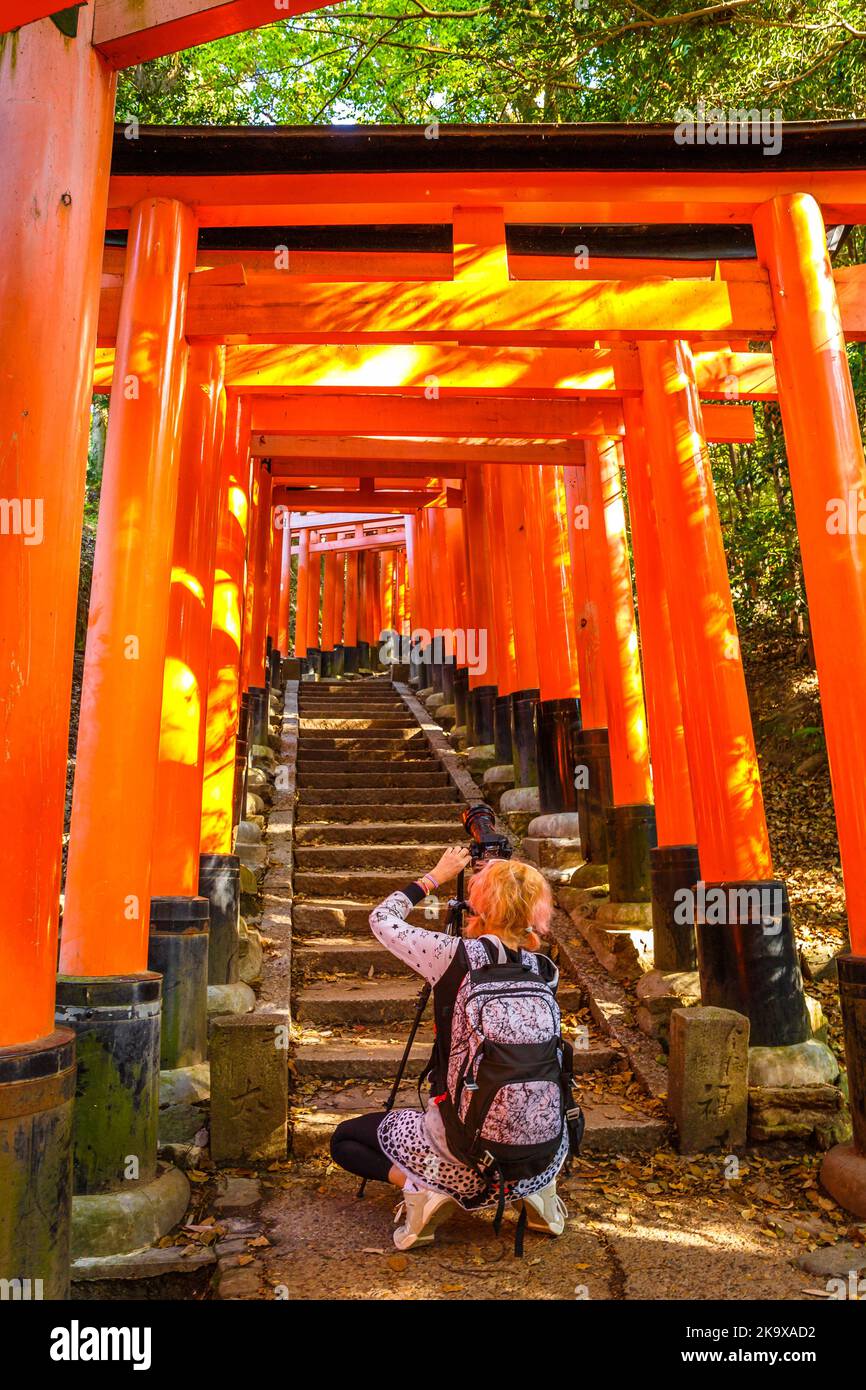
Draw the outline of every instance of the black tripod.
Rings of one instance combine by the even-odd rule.
[[[425,982],[417,998],[413,1020],[391,1090],[384,1106],[386,1112],[390,1111],[394,1106],[416,1036],[432,992],[432,986]],[[462,931],[463,913],[469,906],[463,899],[465,874],[462,869],[457,878],[456,897],[449,900],[446,924],[446,934],[450,936],[460,935]],[[363,1178],[357,1193],[358,1198],[363,1198],[368,1179]]]

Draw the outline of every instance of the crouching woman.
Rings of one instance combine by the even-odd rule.
[[[548,957],[537,953],[553,913],[551,891],[543,875],[531,865],[504,859],[488,860],[471,878],[468,893],[471,914],[460,937],[409,925],[405,920],[414,906],[452,881],[469,863],[469,850],[460,846],[448,849],[430,873],[389,896],[371,912],[370,926],[378,941],[432,986],[438,1040],[431,1063],[431,1096],[425,1110],[401,1109],[372,1113],[342,1122],[332,1134],[331,1156],[338,1165],[359,1177],[387,1182],[402,1190],[393,1242],[401,1251],[432,1240],[434,1228],[456,1209],[476,1210],[496,1204],[500,1216],[505,1203],[523,1203],[522,1223],[555,1236],[563,1232],[567,1213],[556,1191],[556,1178],[570,1150],[557,1076],[561,1051],[558,1010],[554,1000],[558,972]],[[445,1117],[456,1134],[479,1079],[477,1068],[485,1033],[495,1033],[497,1021],[517,1043],[534,1042],[539,1028],[553,1029],[547,1041],[547,1080],[513,1088],[512,1105],[518,1104],[523,1148],[543,1155],[532,1174],[507,1182],[500,1169],[499,1182],[458,1158],[449,1146]],[[510,1151],[508,1103],[500,1095],[485,1114],[498,1123],[505,1153]],[[470,988],[483,980],[488,969],[490,984],[482,984],[483,1026]],[[507,991],[493,982],[511,979],[532,989]],[[464,1097],[456,1110],[452,1103],[458,1094]],[[548,1145],[528,1142],[542,1137]],[[484,1003],[483,989],[493,992]]]

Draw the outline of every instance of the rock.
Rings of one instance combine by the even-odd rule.
[[[245,895],[254,896],[258,893],[258,879],[252,868],[242,862],[240,866],[240,892]]]
[[[820,1177],[822,1186],[842,1207],[861,1219],[866,1219],[866,1156],[856,1150],[853,1142],[843,1142],[830,1149],[823,1159]]]
[[[446,697],[442,692],[434,690],[432,694],[425,701],[426,707],[429,713],[434,714],[442,706],[446,704]]]
[[[483,774],[482,783],[484,797],[498,814],[501,809],[501,798],[503,794],[514,787],[514,770],[511,764],[496,765],[487,769]]]
[[[266,809],[264,800],[259,796],[254,793],[248,792],[246,799],[246,813],[247,817],[256,816],[263,817]]]
[[[822,1085],[833,1085],[839,1077],[839,1067],[836,1057],[826,1045],[816,1039],[811,1039],[806,1042],[778,1047],[751,1047],[749,1055],[749,1083],[751,1087],[774,1088],[803,1087]]]
[[[797,1264],[811,1274],[822,1276],[834,1276],[843,1278],[852,1272],[857,1273],[862,1270],[866,1270],[866,1246],[855,1246],[851,1244],[839,1244],[814,1250],[798,1259]]]
[[[241,981],[250,984],[260,979],[263,960],[263,952],[260,933],[253,929],[249,929],[241,934],[239,946],[239,973]]]
[[[826,1044],[828,1040],[828,1024],[820,1001],[812,996],[804,994],[813,1037]]]
[[[245,842],[235,844],[235,853],[241,862],[241,866],[250,870],[256,878],[258,884],[258,872],[266,867],[268,857],[266,847],[262,844],[253,844]]]
[[[210,1095],[210,1069],[207,1061],[188,1067],[161,1071],[159,1083],[159,1105],[194,1104],[207,1102]]]
[[[483,778],[484,773],[495,764],[495,745],[489,744],[487,745],[476,745],[466,749],[466,760],[469,770],[475,779]]]
[[[217,1283],[217,1296],[221,1299],[257,1299],[261,1297],[262,1287],[260,1275],[254,1265],[243,1267],[234,1267],[220,1271]]]
[[[665,1050],[668,1044],[670,1016],[674,1009],[692,1007],[700,1003],[700,982],[698,972],[664,972],[652,969],[637,982],[636,993],[639,1003],[636,1013],[636,1021],[641,1030],[649,1036],[660,1040]]]
[[[220,1175],[218,1186],[218,1194],[214,1202],[214,1209],[225,1214],[248,1210],[261,1200],[262,1192],[260,1181],[256,1178],[232,1177]]]
[[[541,838],[528,835],[523,838],[521,845],[522,857],[542,869],[570,870],[579,867],[584,861],[579,841],[573,839]],[[539,817],[529,825],[530,832],[533,824],[537,824]]]
[[[795,769],[795,776],[799,777],[808,776],[825,767],[827,763],[827,759],[826,752],[822,751],[813,754],[801,762]]]
[[[540,808],[539,791],[538,787],[517,787],[503,793],[500,799],[499,810],[514,835],[523,836],[532,820],[539,814]]]
[[[749,1019],[730,1010],[698,1006],[690,1009],[675,1009],[670,1016],[670,1044],[668,1105],[677,1133],[680,1153],[700,1152],[718,1146],[728,1150],[746,1143],[748,1112],[748,1053]]]
[[[161,1277],[171,1273],[188,1273],[216,1264],[216,1257],[212,1248],[186,1245],[149,1248],[132,1254],[80,1259],[73,1263],[71,1271],[73,1281],[138,1280]]]
[[[751,1142],[766,1142],[778,1140],[814,1141],[821,1150],[842,1143],[850,1137],[851,1129],[847,1105],[840,1089],[831,1085],[777,1087],[749,1087],[749,1138]]]
[[[241,981],[228,984],[208,986],[208,1019],[216,1016],[236,1014],[247,1014],[255,1008],[256,997],[249,985]]]
[[[262,838],[262,833],[260,828],[250,821],[242,820],[237,827],[235,837],[236,853],[238,844],[258,844]]]
[[[454,725],[456,717],[456,708],[454,704],[441,704],[437,710],[437,722],[444,728],[448,728]]]
[[[541,814],[532,820],[528,828],[528,833],[530,837],[542,839],[550,838],[575,842],[580,840],[580,828],[578,814],[571,812]]]
[[[285,1010],[264,1013],[229,1016],[215,1022],[210,1043],[211,1073],[211,1155],[215,1163],[230,1164],[285,1158],[287,1150],[288,1076],[286,1046],[290,1016]]]

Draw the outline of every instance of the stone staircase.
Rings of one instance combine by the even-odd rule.
[[[446,845],[464,839],[459,814],[466,804],[391,681],[376,677],[348,682],[301,682],[299,687],[298,800],[295,821],[293,926],[294,1016],[298,1037],[292,1065],[294,1075],[293,1152],[301,1160],[325,1153],[333,1125],[346,1116],[382,1108],[403,1051],[420,985],[419,979],[373,939],[368,920],[373,905],[433,865]],[[647,1149],[660,1142],[664,1126],[605,1094],[605,1081],[622,1067],[621,1053],[593,1033],[579,988],[563,977],[559,997],[566,1025],[583,1037],[575,1058],[595,1099],[586,1102],[588,1151]],[[415,1082],[433,1042],[431,1008],[413,1049],[399,1103],[417,1106]],[[408,918],[415,925],[444,930],[447,903],[426,900]]]

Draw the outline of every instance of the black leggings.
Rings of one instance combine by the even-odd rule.
[[[387,1182],[392,1163],[379,1145],[377,1134],[378,1127],[387,1112],[382,1111],[367,1114],[341,1122],[331,1135],[330,1150],[332,1160],[345,1170],[362,1178]]]

